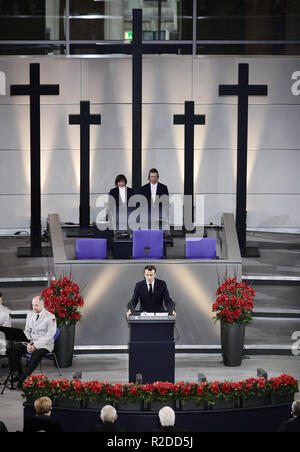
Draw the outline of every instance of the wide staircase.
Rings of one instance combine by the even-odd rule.
[[[300,336],[300,236],[289,234],[254,233],[247,236],[252,245],[259,245],[260,258],[243,259],[243,279],[256,290],[254,317],[252,323],[246,328],[246,340],[247,352],[258,354],[284,354],[289,355],[294,354],[292,347]]]

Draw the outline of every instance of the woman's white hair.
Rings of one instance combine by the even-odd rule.
[[[103,422],[109,422],[113,423],[116,419],[117,415],[117,411],[116,410],[113,406],[109,405],[107,405],[103,407],[101,411],[101,415],[100,416]]]
[[[159,410],[159,417],[161,425],[161,426],[165,427],[174,426],[175,422],[175,413],[173,409],[168,406],[166,406]]]
[[[292,412],[298,417],[300,417],[300,400],[297,400],[293,402],[292,407]]]

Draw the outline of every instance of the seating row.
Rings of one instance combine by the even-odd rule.
[[[132,259],[162,259],[164,254],[163,250],[164,246],[163,239],[163,231],[159,230],[138,230],[133,232],[132,249]],[[107,259],[107,239],[95,238],[89,238],[85,239],[76,239],[76,259],[84,260],[103,259]],[[186,239],[185,248],[187,259],[216,259],[216,238],[192,238],[190,239]]]

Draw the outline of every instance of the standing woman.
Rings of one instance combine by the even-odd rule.
[[[127,187],[127,179],[124,174],[119,174],[115,180],[115,187],[109,191],[110,196],[109,201],[109,214],[110,222],[112,218],[115,230],[124,229],[119,227],[120,225],[124,224],[127,230],[128,208],[128,202],[130,198],[133,194],[132,188]],[[115,202],[114,204],[112,198],[113,198]],[[124,221],[119,221],[122,219]]]

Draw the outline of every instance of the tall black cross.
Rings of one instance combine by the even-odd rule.
[[[173,120],[174,125],[179,124],[183,124],[185,127],[185,139],[184,150],[185,154],[184,161],[184,195],[194,195],[194,125],[205,125],[205,115],[195,115],[194,110],[195,105],[193,101],[185,101],[185,115],[174,115]]]
[[[69,125],[80,125],[80,205],[79,209],[80,231],[88,231],[90,224],[90,147],[90,125],[101,125],[101,115],[90,115],[90,101],[80,101],[80,115],[69,115]]]
[[[143,51],[142,46],[142,9],[133,9],[133,31],[132,54],[132,186],[135,193],[137,193],[142,184],[142,55]]]
[[[41,148],[40,141],[40,95],[59,95],[59,85],[40,85],[40,63],[32,63],[30,66],[30,81],[29,85],[11,85],[10,95],[23,95],[30,96],[30,142],[31,176],[31,244],[29,256],[38,257],[42,255],[41,234],[41,193],[40,170],[40,152]]]
[[[250,95],[259,96],[264,96],[268,95],[268,85],[249,85],[249,64],[239,64],[239,68],[238,85],[219,85],[219,96],[234,95],[238,96],[238,120],[237,143],[238,156],[237,167],[236,211],[236,225],[239,243],[242,256],[246,256],[246,224],[247,220],[246,216],[247,202],[247,160],[248,138],[248,99]]]

